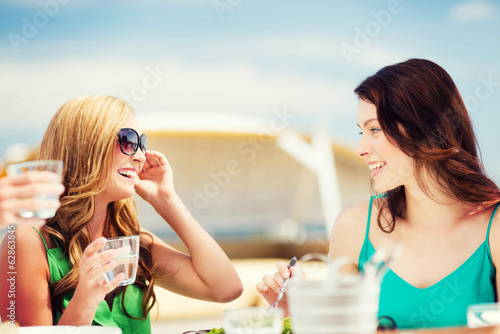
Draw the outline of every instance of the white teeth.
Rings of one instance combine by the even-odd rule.
[[[385,162],[375,162],[377,163],[373,163],[369,165],[369,169],[371,170],[378,169],[384,166],[385,164]]]
[[[127,170],[128,171],[118,171],[119,174],[129,177],[136,177],[136,172]]]

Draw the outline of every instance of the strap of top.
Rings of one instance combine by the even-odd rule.
[[[367,219],[367,226],[365,236],[365,240],[368,240],[370,227],[371,215],[373,203],[374,198],[375,199],[382,198],[387,196],[386,192],[385,194],[380,194],[376,196],[375,195],[370,197],[369,207]]]
[[[492,222],[496,212],[497,212],[498,209],[500,205],[500,201],[496,206],[489,221],[488,227],[487,229],[486,240],[489,240],[489,235]]]
[[[44,238],[41,233],[36,227],[32,226],[33,230],[34,228],[35,230],[40,236],[44,244],[46,251],[50,250],[49,249],[44,239]]]
[[[42,240],[47,251],[49,250],[48,246],[45,241],[44,238],[41,233],[36,227],[32,226],[32,228],[36,230],[40,236]],[[56,238],[53,236],[52,236],[55,243],[57,247],[58,249],[59,247],[59,245]]]
[[[371,196],[370,199],[368,212],[367,219],[367,224],[365,236],[365,240],[368,240],[370,227],[371,216],[373,201],[374,198],[376,198],[376,196]]]

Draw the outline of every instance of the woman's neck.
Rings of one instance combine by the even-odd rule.
[[[430,227],[436,228],[436,221],[440,222],[439,226],[446,228],[451,227],[462,220],[466,216],[470,214],[475,208],[460,201],[441,190],[429,184],[428,192],[424,192],[419,186],[409,187],[405,187],[406,207],[406,220],[413,228],[417,228],[421,227],[427,229]]]
[[[105,203],[101,201],[95,200],[95,208],[93,217],[89,225],[89,229],[90,233],[91,241],[95,240],[102,236],[103,236],[104,226],[106,222],[107,212],[107,208],[109,203]]]

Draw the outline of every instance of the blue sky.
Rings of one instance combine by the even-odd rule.
[[[151,112],[174,113],[236,114],[272,117],[272,109],[285,108],[295,115],[292,127],[310,132],[319,121],[328,124],[332,137],[354,148],[358,139],[356,124],[356,99],[352,91],[357,84],[380,67],[414,57],[427,58],[443,66],[455,80],[468,107],[475,125],[487,171],[500,182],[500,158],[497,135],[500,116],[500,5],[498,1],[418,1],[414,0],[388,1],[343,1],[185,0],[157,1],[3,0],[0,4],[0,141],[0,156],[13,142],[36,143],[41,139],[46,126],[58,107],[71,98],[91,94],[105,94],[131,98],[138,114]]]

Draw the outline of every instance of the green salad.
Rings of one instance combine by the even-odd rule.
[[[288,317],[283,320],[283,329],[282,334],[292,334],[291,322],[289,317]]]
[[[290,318],[288,317],[283,320],[283,329],[282,334],[293,334],[292,332]],[[220,327],[222,328],[216,329],[218,328],[214,328],[207,334],[225,334],[224,328]]]
[[[214,328],[209,332],[208,333],[208,334],[212,333],[213,334],[225,334],[225,332],[223,328],[221,327],[220,329]]]

